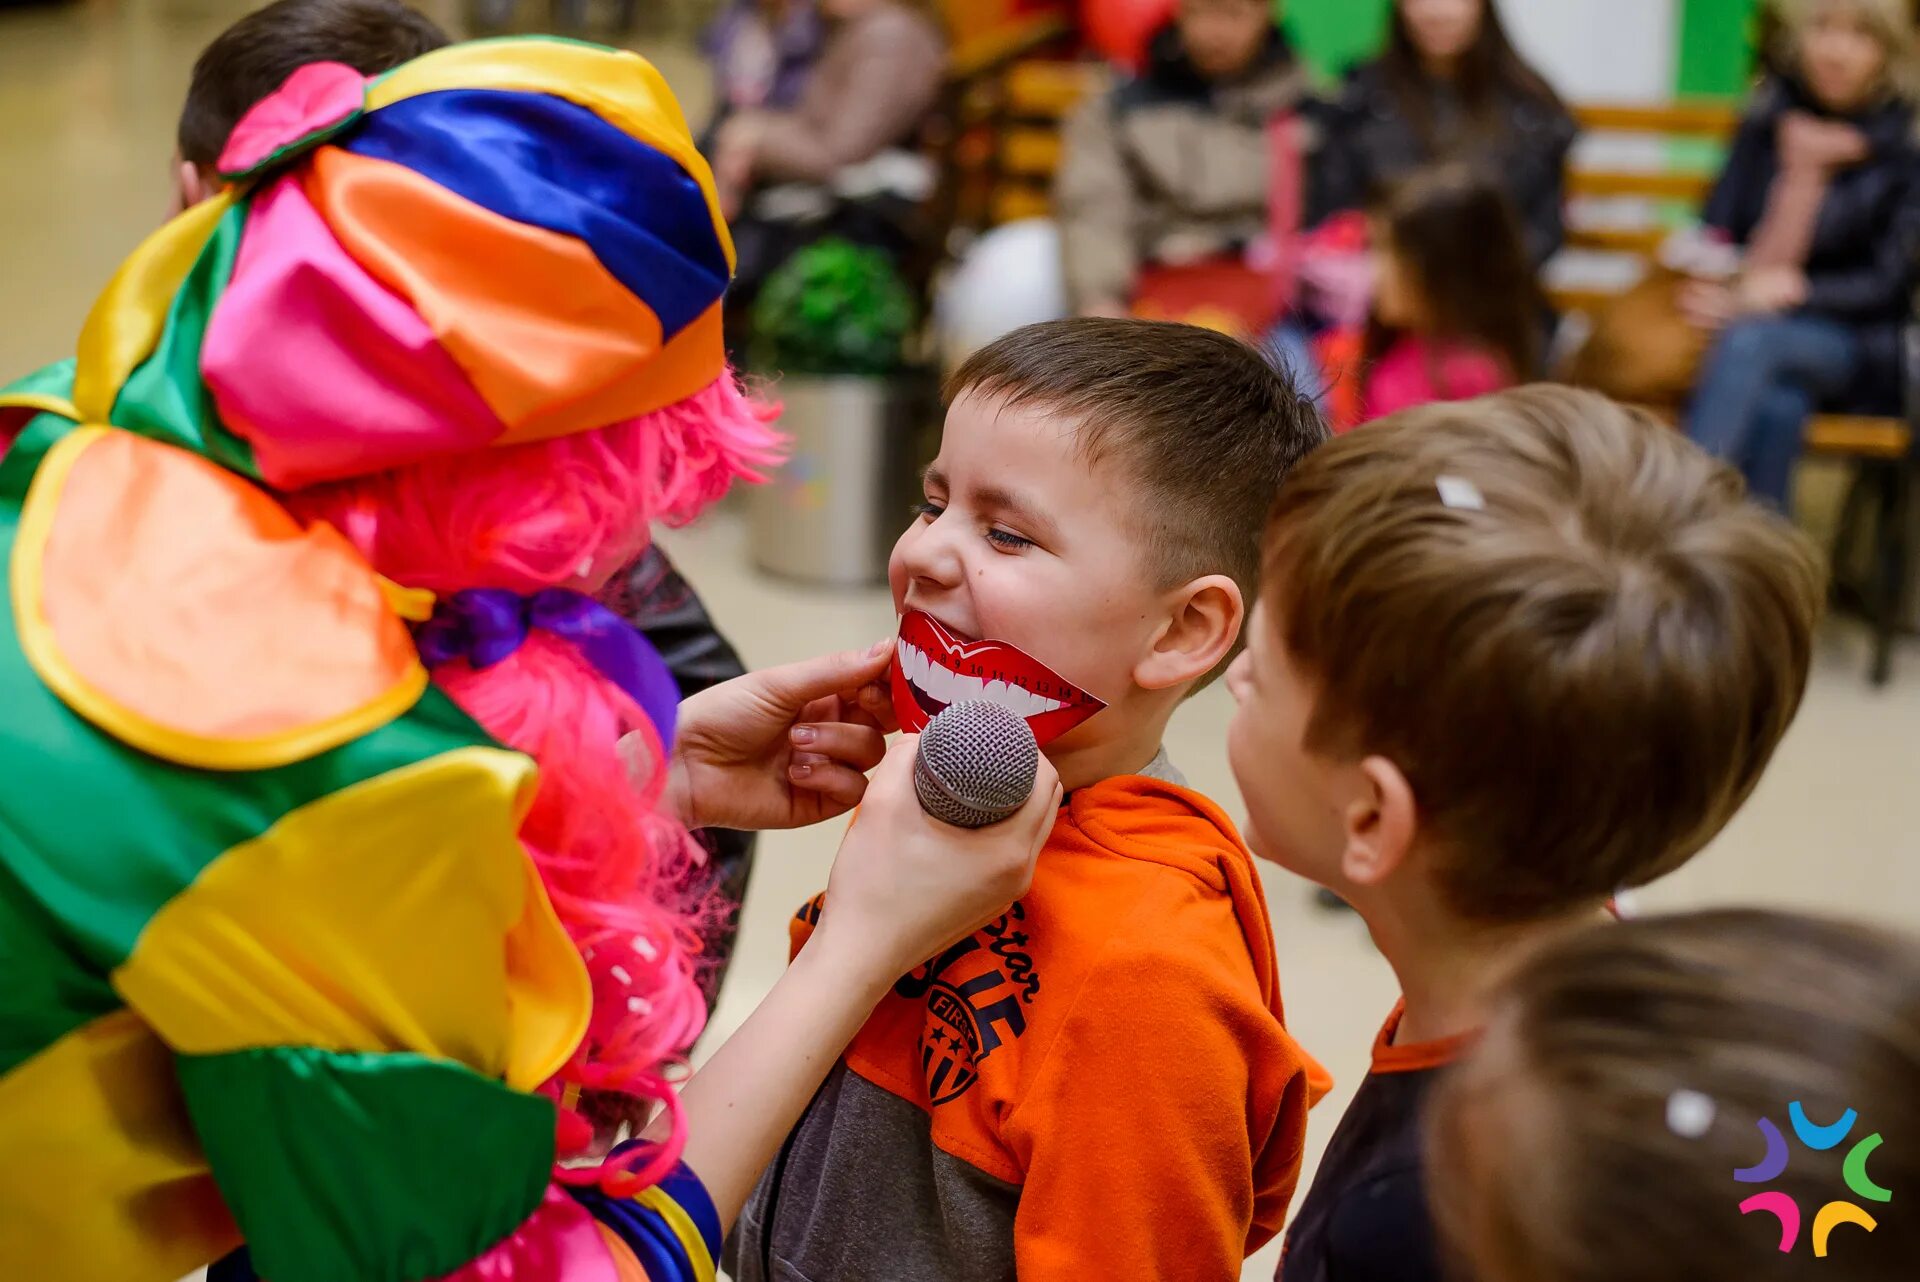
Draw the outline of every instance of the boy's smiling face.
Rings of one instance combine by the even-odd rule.
[[[1000,395],[975,389],[962,394],[950,409],[938,458],[925,475],[925,503],[892,552],[890,579],[897,611],[921,610],[960,640],[994,639],[1017,646],[1110,707],[1060,738],[1049,751],[1056,757],[1126,732],[1141,716],[1142,683],[1159,684],[1154,648],[1169,626],[1170,595],[1155,582],[1133,509],[1135,486],[1115,457],[1091,460],[1079,449],[1077,424],[1038,405],[1006,406]]]

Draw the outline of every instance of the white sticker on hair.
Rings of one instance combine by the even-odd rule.
[[[1675,1135],[1687,1139],[1699,1139],[1709,1131],[1717,1113],[1717,1106],[1711,1098],[1697,1091],[1682,1089],[1674,1092],[1668,1099],[1666,1113],[1666,1125]]]
[[[1443,475],[1437,478],[1436,486],[1441,500],[1447,508],[1462,510],[1481,511],[1485,509],[1485,499],[1478,487],[1470,480],[1448,475]]]

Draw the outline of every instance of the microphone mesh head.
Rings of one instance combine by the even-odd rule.
[[[934,818],[959,827],[978,828],[998,822],[1018,811],[1031,795],[1037,774],[1039,748],[1025,718],[1001,706],[981,699],[953,704],[927,723],[919,743],[915,771],[915,787],[923,809]]]

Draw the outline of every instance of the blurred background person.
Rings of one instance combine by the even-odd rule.
[[[1339,378],[1328,407],[1336,431],[1430,402],[1467,399],[1496,392],[1528,378],[1539,362],[1539,318],[1544,302],[1528,260],[1518,220],[1501,187],[1471,167],[1456,163],[1414,173],[1377,205],[1369,221],[1376,288],[1368,321],[1359,328],[1330,331],[1321,342],[1321,362]]]
[[[914,147],[942,88],[948,47],[937,5],[928,0],[818,0],[819,15],[828,22],[825,43],[792,108],[734,110],[715,132],[708,152],[738,252],[738,271],[727,301],[732,345],[744,338],[744,320],[768,276],[800,248],[831,235],[903,256],[912,247],[908,223],[915,207],[931,193],[935,179],[931,164]]]
[[[1278,269],[1278,253],[1297,231],[1302,199],[1301,142],[1294,115],[1308,91],[1307,73],[1276,23],[1270,0],[1182,0],[1175,18],[1152,39],[1144,72],[1083,103],[1068,123],[1055,193],[1069,305],[1080,315],[1140,315],[1215,324],[1257,339],[1272,329],[1286,309],[1288,282]]]
[[[1916,148],[1911,72],[1914,32],[1907,0],[1782,0],[1780,66],[1756,91],[1701,219],[1710,233],[1743,250],[1739,272],[1730,282],[1697,282],[1681,293],[1682,307],[1697,326],[1719,333],[1701,371],[1686,426],[1693,439],[1741,467],[1754,494],[1785,509],[1805,420],[1816,409],[1898,414],[1902,406],[1902,329],[1911,314],[1920,234],[1920,150]]]
[[[797,106],[825,39],[815,0],[730,0],[703,33],[701,44],[709,62],[715,106],[712,120],[702,137],[702,151],[711,151],[718,129],[735,113],[754,110],[787,111]]]
[[[1378,59],[1356,68],[1325,113],[1326,137],[1316,154],[1308,223],[1311,227],[1337,212],[1366,208],[1385,188],[1425,164],[1454,160],[1474,165],[1504,188],[1519,214],[1529,261],[1537,270],[1564,242],[1564,167],[1578,127],[1549,82],[1516,51],[1491,0],[1394,0],[1387,49]]]

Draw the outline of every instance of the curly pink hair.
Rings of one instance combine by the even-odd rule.
[[[588,1037],[556,1083],[625,1091],[674,1106],[662,1068],[687,1051],[705,1023],[705,1004],[694,975],[700,946],[695,924],[705,894],[693,873],[700,858],[684,829],[657,809],[665,781],[662,744],[641,708],[560,639],[536,631],[509,658],[480,671],[458,660],[435,671],[435,682],[497,740],[532,756],[541,768],[539,789],[520,832],[563,923],[587,964],[596,1000]],[[296,493],[286,501],[299,517],[333,523],[389,580],[442,594],[480,586],[529,593],[558,585],[594,594],[647,545],[652,521],[684,522],[721,496],[736,478],[756,479],[778,456],[777,409],[750,397],[729,372],[701,392],[670,407],[587,433],[440,459]],[[683,1144],[676,1116],[673,1136],[636,1175],[648,1183],[671,1167]]]

